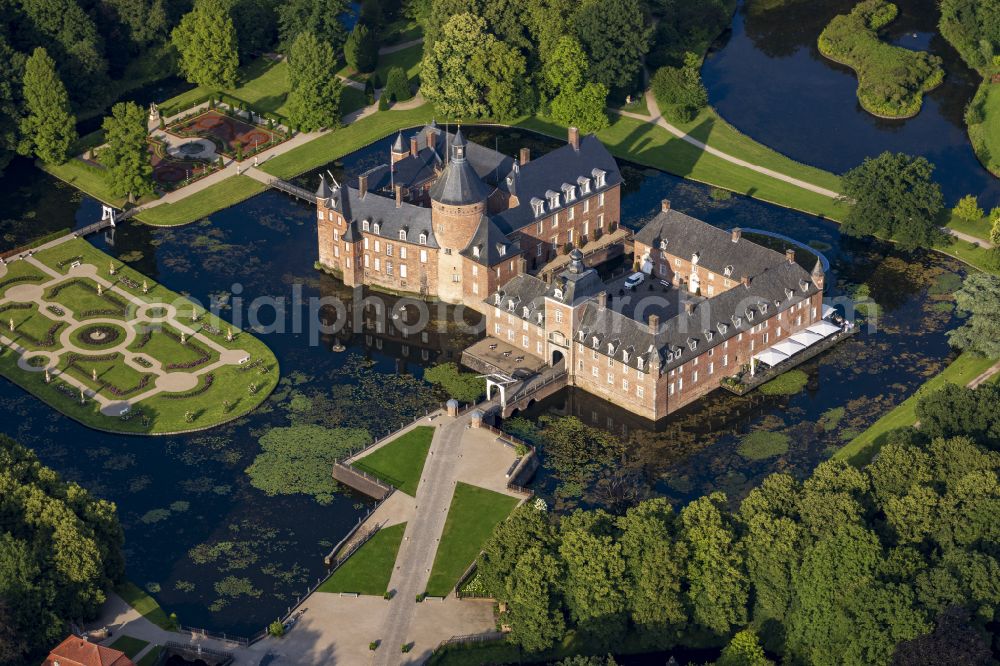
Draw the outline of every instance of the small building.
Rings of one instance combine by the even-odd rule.
[[[92,643],[83,638],[70,636],[51,651],[41,666],[134,666],[133,662],[122,652],[117,650]]]

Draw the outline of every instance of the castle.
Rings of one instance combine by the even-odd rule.
[[[745,239],[739,230],[725,231],[672,209],[669,203],[631,239],[636,267],[646,280],[636,288],[619,280],[604,281],[593,266],[586,267],[581,247],[618,226],[622,179],[615,160],[597,138],[570,128],[567,144],[535,160],[523,149],[517,161],[431,124],[405,140],[401,132],[392,145],[390,161],[359,176],[357,187],[323,180],[316,194],[320,266],[340,276],[347,286],[365,285],[396,293],[410,293],[470,307],[486,315],[487,348],[507,357],[565,369],[566,382],[654,421],[696,400],[751,361],[771,365],[841,330],[823,319],[824,271],[819,261],[811,273],[795,262],[795,251],[777,252]],[[544,266],[557,257],[568,262],[542,280]],[[479,365],[500,369],[488,360]]]

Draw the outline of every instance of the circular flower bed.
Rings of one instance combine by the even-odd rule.
[[[91,348],[106,348],[120,343],[124,338],[124,330],[120,327],[108,324],[93,324],[85,327],[76,332],[75,337],[76,341],[83,346]]]

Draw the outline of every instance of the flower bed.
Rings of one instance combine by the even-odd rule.
[[[217,110],[206,110],[193,116],[184,118],[167,127],[166,132],[182,138],[202,138],[212,141],[216,147],[216,152],[230,158],[248,157],[281,143],[287,138],[277,132],[243,119],[235,117]]]
[[[96,347],[106,347],[114,344],[123,336],[123,331],[120,327],[102,324],[88,326],[78,331],[75,336],[79,342],[87,346]]]
[[[148,137],[148,141],[153,169],[153,177],[159,187],[167,192],[191,183],[209,175],[220,169],[217,164],[201,158],[190,158],[184,159],[168,154],[166,143],[154,137]]]

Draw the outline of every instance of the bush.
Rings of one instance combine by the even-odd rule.
[[[681,67],[662,67],[655,72],[651,84],[654,95],[664,114],[677,122],[689,122],[708,104],[708,95],[701,81],[699,69],[700,59],[697,55],[689,53],[685,57],[685,64]]]
[[[383,92],[379,99],[378,104],[378,111],[387,111],[389,108],[389,96]]]
[[[282,637],[285,633],[285,626],[280,620],[276,620],[270,624],[268,628],[268,632],[271,636],[278,637]]]
[[[485,392],[485,380],[470,372],[461,372],[456,363],[445,363],[436,365],[426,370],[424,374],[425,380],[442,388],[451,397],[463,403],[475,403]]]
[[[386,84],[383,93],[391,95],[395,101],[404,101],[409,100],[412,96],[408,79],[404,70],[398,66],[391,67],[387,73]]]

